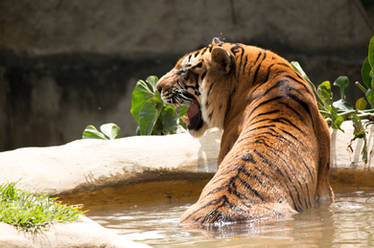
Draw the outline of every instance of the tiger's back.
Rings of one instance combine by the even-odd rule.
[[[196,110],[188,116],[191,135],[200,136],[207,128],[216,126],[223,129],[217,172],[211,180],[204,188],[197,202],[188,209],[181,217],[182,223],[207,224],[211,223],[234,222],[285,216],[313,206],[317,200],[331,201],[333,194],[328,180],[329,160],[329,133],[327,125],[319,113],[312,90],[302,77],[292,69],[291,65],[284,59],[272,52],[255,47],[228,43],[214,43],[208,47],[187,55],[181,59],[173,70],[160,79],[158,86],[167,102],[169,97],[190,99],[191,106],[198,105],[201,119],[198,126]],[[178,76],[179,71],[188,72]]]

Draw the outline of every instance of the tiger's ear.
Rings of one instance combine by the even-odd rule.
[[[212,50],[211,55],[211,60],[215,67],[222,71],[226,74],[230,72],[233,65],[233,61],[232,57],[229,52],[227,52],[224,48],[220,47],[216,47]]]

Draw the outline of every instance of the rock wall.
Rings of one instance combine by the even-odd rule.
[[[82,131],[87,124],[98,125],[107,122],[117,122],[122,129],[122,136],[134,135],[136,125],[129,112],[132,90],[137,80],[152,74],[161,75],[171,68],[179,56],[190,50],[206,45],[215,35],[232,42],[239,42],[261,46],[276,51],[288,59],[299,60],[314,81],[333,80],[339,75],[346,74],[353,80],[360,80],[360,65],[367,52],[367,43],[373,32],[373,19],[368,17],[359,0],[306,1],[288,0],[282,1],[208,0],[184,1],[110,0],[106,1],[92,0],[70,1],[57,0],[45,1],[38,0],[32,1],[22,0],[18,1],[2,0],[0,4],[0,57],[0,140],[0,151],[23,146],[40,146],[61,144],[80,137]]]

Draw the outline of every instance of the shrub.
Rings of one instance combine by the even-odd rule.
[[[25,231],[35,232],[35,231],[47,229],[50,224],[55,223],[72,222],[78,219],[79,215],[84,214],[80,206],[67,206],[55,200],[57,198],[51,198],[45,195],[36,196],[30,193],[20,190],[15,187],[15,183],[9,183],[0,185],[0,222],[4,222],[15,226]]]
[[[187,110],[187,106],[183,105],[177,108],[166,104],[162,101],[160,93],[156,89],[156,85],[158,81],[157,76],[149,76],[145,81],[141,80],[138,81],[132,94],[131,113],[135,119],[138,125],[137,131],[137,135],[160,135],[173,134],[186,126],[180,118],[185,115]]]
[[[367,163],[367,141],[365,129],[365,126],[373,123],[374,117],[374,35],[369,42],[368,55],[362,63],[361,74],[364,85],[357,81],[355,85],[359,87],[364,94],[364,96],[356,100],[354,108],[346,100],[346,96],[350,83],[348,76],[340,76],[334,81],[333,86],[338,87],[340,95],[339,99],[334,101],[334,97],[331,89],[331,85],[330,81],[324,81],[316,88],[299,64],[298,62],[291,62],[295,70],[301,74],[312,87],[318,103],[320,113],[322,114],[330,126],[334,129],[338,129],[344,132],[341,128],[341,124],[346,120],[352,120],[354,131],[354,136],[351,141],[361,137],[364,141],[363,148],[361,152],[363,161]]]

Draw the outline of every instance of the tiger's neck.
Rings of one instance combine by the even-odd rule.
[[[220,154],[218,160],[219,165],[223,159],[233,146],[244,129],[247,128],[249,119],[249,114],[252,108],[251,102],[255,99],[261,97],[261,86],[280,73],[284,72],[284,66],[290,67],[290,64],[286,60],[270,51],[255,47],[249,47],[249,49],[243,49],[244,54],[236,54],[235,60],[236,62],[235,79],[228,97],[227,106],[223,124],[223,131],[224,131],[221,142]]]

